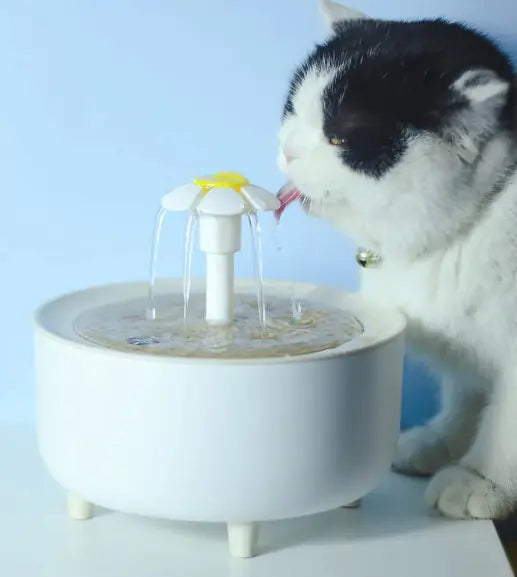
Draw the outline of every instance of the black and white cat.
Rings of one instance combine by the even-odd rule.
[[[393,466],[409,474],[434,475],[425,495],[429,505],[454,518],[505,518],[517,505],[517,78],[509,59],[486,37],[464,26],[443,21],[394,22],[372,19],[330,1],[321,2],[333,32],[327,42],[314,50],[293,76],[280,133],[279,164],[289,182],[280,195],[285,201],[301,196],[309,213],[328,220],[381,259],[378,265],[363,270],[362,290],[375,300],[403,309],[409,320],[408,345],[440,372],[443,382],[443,409],[426,425],[401,434]]]

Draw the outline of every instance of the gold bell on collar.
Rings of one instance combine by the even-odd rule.
[[[366,268],[374,268],[379,266],[382,261],[382,257],[378,254],[370,250],[362,248],[359,248],[356,253],[356,261],[361,267]]]

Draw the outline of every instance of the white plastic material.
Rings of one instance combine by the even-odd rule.
[[[226,216],[241,215],[248,211],[248,207],[243,197],[233,189],[225,188],[214,188],[207,193],[198,204],[197,209],[200,214],[204,214],[218,216]]]
[[[228,540],[230,555],[237,558],[249,558],[255,555],[254,549],[258,539],[258,523],[228,523],[227,528]]]
[[[187,184],[176,188],[162,197],[161,204],[163,209],[173,212],[181,212],[190,210],[193,206],[197,198],[201,193],[201,188],[194,184]]]
[[[231,323],[233,319],[234,307],[234,265],[233,254],[220,254],[206,253],[206,321],[211,324],[225,325]]]
[[[71,518],[75,520],[86,520],[92,518],[94,513],[94,505],[91,503],[74,494],[68,493],[67,496],[67,507],[68,513]]]
[[[185,211],[197,209],[198,213],[222,216],[241,215],[249,212],[250,208],[256,211],[276,211],[280,206],[280,202],[276,195],[265,189],[252,184],[241,186],[241,194],[232,189],[215,187],[210,190],[201,198],[202,188],[198,185],[192,183],[177,187],[163,197],[161,203],[163,208],[170,211]]]
[[[215,324],[228,324],[232,322],[234,309],[234,253],[240,250],[241,240],[241,216],[217,216],[199,215],[199,249],[206,253],[206,285],[205,289],[206,309],[205,316],[208,323]]]
[[[199,247],[202,252],[218,254],[232,254],[240,250],[241,246],[241,232],[242,220],[240,216],[217,216],[199,215]]]
[[[275,195],[264,189],[255,185],[250,184],[242,187],[242,192],[253,208],[257,211],[275,211],[279,209],[281,204],[279,199]]]
[[[44,306],[36,316],[36,388],[39,449],[50,473],[68,491],[94,504],[124,512],[180,520],[229,523],[244,520],[258,522],[306,515],[340,507],[366,495],[389,469],[399,427],[405,319],[399,312],[376,307],[358,296],[333,289],[295,284],[297,297],[352,311],[363,324],[365,333],[337,348],[297,357],[226,359],[169,358],[153,354],[120,352],[83,341],[74,330],[74,320],[84,311],[115,302],[146,297],[148,285],[144,282],[103,286],[66,295]],[[265,293],[287,298],[292,294],[292,282],[265,282]],[[158,294],[182,294],[183,280],[163,280]],[[255,281],[234,281],[237,293],[255,296]],[[203,291],[204,281],[193,281],[192,291]]]

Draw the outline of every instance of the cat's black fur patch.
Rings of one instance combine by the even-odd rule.
[[[510,61],[491,40],[465,26],[439,19],[413,22],[399,22],[364,20],[344,22],[335,26],[335,35],[325,44],[318,46],[294,74],[284,109],[284,117],[293,113],[292,96],[310,68],[323,65],[341,69],[323,94],[324,130],[327,137],[335,136],[345,139],[340,152],[344,161],[353,168],[379,178],[398,161],[403,153],[409,139],[423,132],[429,131],[440,134],[450,121],[452,113],[468,104],[449,88],[465,71],[476,69],[489,69],[510,83],[506,106],[501,110],[498,129],[513,129],[516,124],[516,100],[515,71]]]

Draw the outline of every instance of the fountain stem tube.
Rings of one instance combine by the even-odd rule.
[[[223,325],[231,323],[233,319],[234,301],[233,295],[234,279],[234,263],[233,254],[220,254],[206,253],[206,321],[211,324],[216,324]]]
[[[199,215],[199,244],[200,250],[206,253],[206,321],[211,324],[229,324],[233,321],[234,303],[234,254],[241,249],[241,214],[228,216]]]

